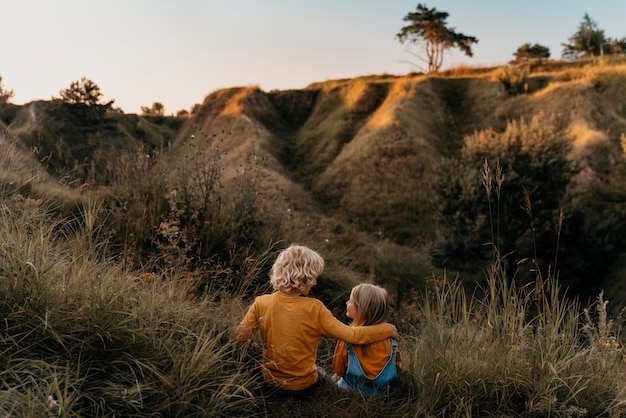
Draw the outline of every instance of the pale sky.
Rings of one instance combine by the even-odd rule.
[[[377,74],[403,75],[417,69],[406,61],[422,64],[394,37],[405,24],[403,17],[421,3],[413,0],[43,0],[0,0],[2,20],[0,24],[0,74],[4,88],[15,92],[12,102],[21,105],[37,99],[48,100],[85,76],[100,87],[104,100],[115,100],[114,106],[128,113],[138,113],[142,107],[161,101],[168,115],[202,102],[205,96],[221,88],[255,85],[266,91],[304,88],[312,82]],[[448,25],[458,32],[478,38],[479,42],[472,46],[474,57],[470,58],[458,52],[446,56],[443,68],[462,64],[474,67],[507,64],[518,47],[527,42],[548,46],[552,58],[560,58],[563,44],[577,31],[584,14],[588,13],[609,38],[626,38],[626,0],[434,0],[420,2],[431,8],[449,13]]]

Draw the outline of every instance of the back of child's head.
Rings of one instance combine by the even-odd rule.
[[[356,313],[353,324],[360,326],[380,324],[386,322],[389,314],[388,301],[388,295],[385,289],[376,285],[363,283],[356,286],[352,289],[351,298],[355,306]]]
[[[276,260],[270,272],[270,282],[275,290],[289,292],[295,289],[302,291],[307,287],[314,286],[319,275],[323,272],[324,266],[324,260],[320,255],[308,247],[293,244],[281,251]]]

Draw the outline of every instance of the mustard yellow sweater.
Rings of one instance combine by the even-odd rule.
[[[255,331],[259,331],[264,344],[263,359],[262,365],[264,380],[272,383],[286,390],[302,390],[314,384],[317,380],[316,363],[316,351],[322,334],[355,344],[367,344],[392,337],[392,328],[388,323],[366,327],[350,327],[337,320],[321,301],[307,297],[290,297],[277,292],[257,297],[235,332],[234,340],[239,343],[249,340]]]

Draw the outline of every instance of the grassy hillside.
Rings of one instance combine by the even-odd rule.
[[[348,416],[624,416],[624,377],[620,311],[626,304],[626,170],[622,145],[626,142],[626,64],[622,61],[552,62],[532,70],[521,68],[458,69],[437,75],[371,76],[314,83],[304,89],[264,92],[254,85],[211,92],[188,119],[127,115],[115,111],[99,112],[54,101],[0,106],[0,212],[4,241],[0,248],[1,309],[5,322],[0,346],[5,363],[0,409],[8,416],[283,416],[335,416],[350,411]],[[405,368],[397,387],[384,398],[369,400],[348,396],[329,385],[320,392],[322,399],[285,399],[260,392],[257,381],[258,349],[253,345],[239,349],[230,344],[230,334],[253,296],[269,291],[267,276],[277,250],[295,241],[322,253],[327,266],[313,293],[341,318],[350,288],[361,281],[376,282],[389,290],[393,307],[392,321],[400,327]],[[318,362],[328,369],[334,341],[322,340]]]
[[[485,298],[468,295],[460,282],[446,277],[433,278],[422,291],[415,292],[394,308],[392,320],[400,329],[403,367],[398,380],[388,394],[369,399],[343,392],[328,381],[312,397],[294,398],[263,392],[259,384],[260,351],[256,342],[237,348],[230,338],[250,299],[242,296],[267,292],[267,279],[262,265],[273,262],[273,254],[258,255],[227,274],[231,281],[224,284],[223,266],[216,264],[202,277],[173,271],[141,270],[108,252],[107,230],[100,224],[109,216],[93,192],[76,201],[82,210],[72,218],[48,212],[52,200],[24,198],[21,194],[3,191],[0,209],[0,231],[4,239],[0,249],[0,312],[4,318],[0,342],[4,373],[0,390],[0,410],[9,417],[85,416],[184,417],[274,417],[287,416],[371,417],[486,416],[549,417],[624,416],[624,350],[620,338],[621,324],[608,316],[602,294],[583,312],[577,303],[562,297],[553,276],[529,290],[508,287],[496,264],[490,272]],[[324,253],[331,265],[312,292],[326,301],[328,295],[318,290],[330,288],[338,280],[337,261],[326,249]],[[329,371],[334,341],[324,338],[318,352],[318,363]],[[255,277],[263,275],[263,286],[254,286]],[[196,285],[207,279],[202,291]]]
[[[529,123],[534,118],[547,118],[554,127],[554,135],[566,137],[573,147],[569,158],[576,169],[562,205],[567,214],[584,211],[583,201],[595,198],[598,209],[592,216],[605,217],[606,210],[622,217],[620,168],[623,163],[620,137],[626,130],[622,97],[626,81],[623,62],[591,62],[551,64],[531,71],[515,67],[457,71],[442,75],[372,76],[314,83],[302,90],[264,92],[253,86],[221,90],[208,95],[197,114],[183,127],[170,156],[174,166],[195,153],[217,152],[222,153],[225,185],[242,174],[251,157],[267,213],[289,214],[280,231],[271,239],[300,240],[305,237],[313,243],[330,241],[334,251],[337,247],[357,255],[360,274],[371,276],[376,269],[369,260],[377,245],[403,245],[415,259],[427,260],[432,246],[439,240],[437,226],[442,220],[435,204],[441,170],[465,170],[446,160],[459,157],[467,137],[489,131],[503,133],[511,122]],[[624,247],[607,229],[593,246],[602,247],[601,241],[611,240],[611,256],[603,263],[608,269]],[[572,219],[571,234],[596,234],[589,225],[596,223],[589,214],[584,220]],[[485,266],[477,262],[470,270],[481,271]],[[433,271],[430,263],[424,263],[422,271]],[[572,282],[584,281],[584,277],[571,277]],[[600,189],[605,202],[597,201]]]
[[[313,83],[305,89],[265,92],[254,86],[228,88],[209,94],[188,120],[172,118],[147,118],[110,111],[98,116],[59,102],[34,102],[22,107],[5,105],[1,114],[11,136],[44,165],[49,173],[77,185],[86,183],[104,185],[120,173],[116,161],[126,161],[128,177],[134,157],[159,154],[159,179],[173,192],[206,194],[194,210],[206,212],[208,205],[219,205],[221,212],[247,209],[255,233],[248,233],[250,242],[262,248],[272,242],[291,241],[322,243],[342,258],[349,252],[356,275],[373,278],[381,257],[372,255],[396,246],[409,253],[411,261],[397,260],[397,270],[415,269],[414,260],[420,260],[421,281],[434,270],[449,268],[427,261],[442,239],[440,225],[446,222],[438,208],[443,171],[461,172],[475,168],[456,166],[469,137],[491,131],[501,135],[511,122],[529,123],[534,118],[547,118],[554,127],[554,135],[566,137],[573,146],[568,156],[576,169],[560,206],[571,219],[566,219],[562,239],[582,234],[592,235],[597,253],[611,253],[603,262],[605,274],[613,274],[611,267],[625,248],[614,225],[622,222],[621,169],[623,162],[620,139],[626,128],[623,100],[626,88],[625,63],[606,61],[550,62],[530,70],[516,67],[476,69],[459,68],[439,75],[373,76]],[[560,242],[569,255],[585,250],[583,242]],[[461,273],[476,277],[486,265],[478,261]],[[591,228],[609,213],[613,220],[599,231]],[[213,249],[225,251],[226,239],[214,237]],[[202,189],[204,180],[211,183],[212,191]],[[584,277],[570,277],[571,282],[584,282]],[[167,199],[162,198],[161,208],[167,208]]]
[[[140,117],[136,115],[125,115],[114,110],[91,108],[83,104],[69,105],[57,100],[52,101],[37,101],[29,103],[14,110],[7,124],[7,131],[10,137],[19,138],[20,147],[33,153],[47,169],[50,174],[68,179],[104,183],[106,179],[105,172],[107,161],[112,159],[114,155],[125,150],[133,150],[143,146],[148,150],[166,148],[174,139],[182,123],[180,119],[160,117]]]

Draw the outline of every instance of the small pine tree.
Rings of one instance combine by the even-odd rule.
[[[569,43],[565,44],[562,44],[563,48],[562,55],[567,58],[577,58],[581,56],[591,56],[591,57],[603,54],[603,47],[606,42],[604,30],[599,29],[597,22],[593,21],[589,15],[585,13],[583,20],[579,25],[578,31],[569,38]]]

